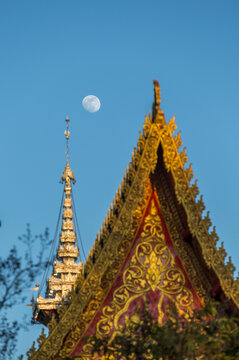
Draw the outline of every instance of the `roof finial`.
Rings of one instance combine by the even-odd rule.
[[[69,125],[70,120],[68,116],[67,115],[65,122],[66,120],[66,129],[64,133],[64,134],[66,138],[66,147],[67,163],[64,171],[62,175],[62,181],[67,181],[68,178],[73,181],[73,184],[75,181],[74,174],[70,167],[69,162],[69,140],[70,136]]]
[[[154,95],[153,112],[153,117],[152,121],[156,123],[160,123],[164,124],[165,122],[165,120],[163,112],[160,108],[161,100],[160,88],[159,83],[157,80],[153,80],[154,86]]]
[[[66,149],[67,159],[69,156],[69,145],[68,143],[70,135],[69,126],[69,124],[70,120],[68,116],[67,115],[65,122],[66,120],[66,129],[64,133],[66,138]]]
[[[161,98],[160,89],[159,82],[157,80],[153,80],[154,86],[154,107],[158,110],[160,106],[161,102]]]

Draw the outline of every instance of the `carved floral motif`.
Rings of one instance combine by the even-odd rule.
[[[123,274],[123,284],[115,290],[111,304],[103,307],[103,315],[97,325],[97,335],[102,336],[109,335],[112,329],[117,330],[121,327],[118,323],[119,319],[129,307],[131,302],[151,290],[153,291],[160,290],[160,297],[167,296],[178,306],[181,311],[187,312],[194,301],[192,293],[187,287],[185,277],[182,271],[175,262],[174,257],[168,245],[167,245],[160,218],[155,205],[154,200],[152,200],[149,214],[145,219],[145,223],[133,256],[128,266]],[[161,314],[161,308],[158,313]]]

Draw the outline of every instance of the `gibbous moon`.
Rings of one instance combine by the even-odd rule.
[[[85,110],[92,113],[97,112],[100,108],[101,104],[99,98],[97,96],[93,95],[87,95],[82,101],[82,105]]]

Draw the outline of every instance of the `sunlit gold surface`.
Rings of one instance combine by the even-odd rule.
[[[53,268],[53,272],[48,281],[48,290],[46,298],[39,295],[36,302],[37,309],[46,311],[51,310],[56,310],[63,298],[67,301],[66,297],[70,290],[71,291],[76,279],[82,268],[82,263],[75,263],[79,256],[78,246],[76,244],[76,237],[73,217],[72,200],[71,196],[72,190],[72,182],[75,182],[74,174],[69,165],[69,156],[67,155],[67,160],[65,168],[62,175],[62,179],[65,183],[64,190],[65,195],[64,200],[62,220],[62,225],[59,244]],[[67,124],[67,129],[65,132],[67,143],[67,153],[68,155],[68,142],[70,134],[69,129],[69,120],[68,116],[66,120]]]
[[[155,291],[157,288],[161,293],[161,297],[168,296],[175,302],[175,305],[186,311],[193,301],[192,294],[185,285],[185,277],[179,267],[175,264],[174,257],[166,243],[164,234],[162,229],[162,225],[153,200],[151,205],[150,212],[146,218],[142,233],[134,254],[129,264],[123,275],[123,285],[116,289],[114,293],[111,305],[107,305],[103,310],[103,315],[97,325],[97,335],[102,336],[108,335],[113,328],[116,330],[120,328],[118,322],[120,316],[125,313],[133,299],[141,296],[150,290]],[[159,314],[162,313],[160,308]]]
[[[193,177],[191,165],[185,170],[187,159],[185,151],[179,152],[182,142],[179,134],[173,137],[176,126],[174,118],[166,124],[163,112],[159,107],[160,103],[159,87],[156,81],[155,86],[155,100],[153,108],[153,116],[146,117],[144,125],[127,171],[113,201],[112,205],[94,244],[93,248],[84,266],[84,274],[80,274],[76,282],[77,292],[72,291],[70,295],[71,302],[68,308],[64,304],[59,310],[60,320],[57,324],[54,318],[49,324],[49,336],[39,338],[40,347],[37,352],[34,346],[28,352],[29,359],[60,359],[70,355],[93,317],[103,302],[126,256],[143,212],[144,206],[140,209],[137,205],[144,202],[145,186],[150,174],[154,173],[158,158],[157,151],[160,144],[162,145],[164,162],[167,169],[172,175],[174,182],[177,199],[183,206],[186,213],[190,230],[200,246],[203,258],[208,267],[213,269],[219,280],[225,295],[239,307],[239,279],[233,280],[234,268],[230,260],[225,264],[226,253],[222,245],[218,251],[216,245],[218,238],[215,229],[210,232],[210,220],[208,215],[204,218],[202,214],[204,207],[203,201],[197,198],[199,191],[196,183],[189,185]],[[166,218],[167,224],[176,248],[198,295],[205,299],[205,292],[208,288],[207,282],[195,255],[190,256],[190,251],[185,244],[180,248],[181,239],[174,219],[165,199],[165,203],[161,205],[163,214]],[[160,278],[158,271],[152,276],[153,272],[148,265],[146,283],[152,288]],[[151,254],[153,262],[157,263],[155,256]],[[201,270],[197,276],[197,269]],[[201,281],[205,284],[205,288],[202,285]],[[93,265],[93,253],[95,261]]]
[[[158,323],[162,322],[164,314],[162,307],[164,296],[173,302],[181,313],[187,314],[192,309],[193,299],[192,292],[187,288],[185,277],[182,271],[176,264],[172,253],[167,245],[160,218],[153,199],[151,204],[150,211],[146,218],[140,238],[136,247],[135,252],[123,274],[123,284],[116,289],[113,294],[113,298],[110,304],[105,306],[102,311],[102,315],[99,320],[96,327],[96,333],[97,337],[102,338],[109,335],[112,340],[117,333],[121,332],[123,328],[122,321],[123,317],[125,325],[129,320],[127,313],[131,303],[151,290],[153,291],[160,290],[160,295],[158,305]],[[92,345],[88,342],[83,347],[81,354],[81,360],[93,359],[92,354]],[[130,318],[136,321],[139,316],[136,311]]]

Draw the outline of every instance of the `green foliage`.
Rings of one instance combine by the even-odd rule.
[[[166,322],[161,326],[153,320],[150,314],[146,311],[136,320],[137,316],[133,316],[123,331],[115,336],[114,340],[104,339],[99,339],[94,337],[87,340],[94,344],[94,352],[104,355],[104,359],[127,360],[144,360],[148,359],[161,360],[197,360],[201,359],[214,360],[232,360],[239,359],[239,332],[238,319],[226,316],[221,307],[215,303],[207,305],[203,310],[195,309],[192,314],[185,318],[179,314],[175,308],[171,308],[167,316]]]
[[[16,320],[10,321],[8,317],[9,316],[14,319],[14,306],[25,302],[26,298],[24,291],[29,289],[36,277],[44,270],[47,265],[45,258],[46,249],[50,243],[48,229],[45,229],[44,233],[39,235],[32,235],[29,223],[26,229],[26,233],[17,239],[24,245],[20,248],[22,256],[20,256],[16,246],[13,247],[5,258],[0,257],[0,359],[3,360],[16,358],[15,353],[17,342],[17,336],[20,330],[27,327],[24,318],[22,321]],[[33,249],[37,248],[36,255],[35,257]]]

